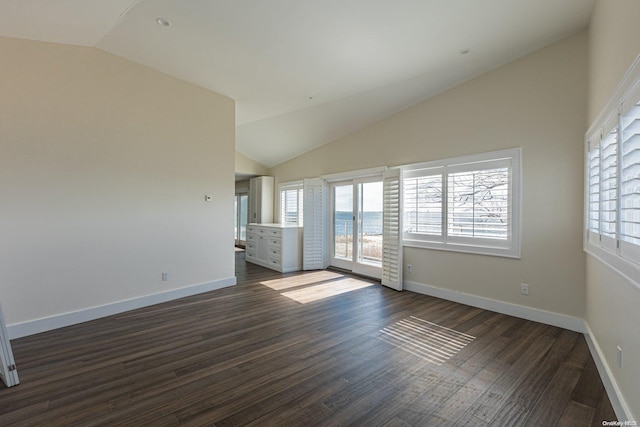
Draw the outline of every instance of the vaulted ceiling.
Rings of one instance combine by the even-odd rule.
[[[236,149],[260,164],[270,167],[338,138],[517,58],[586,28],[595,0],[212,0],[0,0],[0,35],[4,36],[95,47],[227,96],[236,100]]]

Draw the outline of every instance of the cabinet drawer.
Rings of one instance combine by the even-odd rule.
[[[269,258],[275,259],[279,259],[278,260],[282,258],[280,248],[269,247]]]
[[[245,253],[245,256],[246,260],[255,260],[256,258],[256,254],[255,250],[251,250],[247,249]]]
[[[250,251],[255,253],[256,247],[256,246],[255,242],[251,242],[247,241],[246,244],[245,249],[248,253]]]
[[[266,236],[268,231],[263,228],[256,228],[256,234],[260,236]]]
[[[246,230],[247,234],[254,234],[256,232],[256,228],[253,226],[247,226]]]
[[[246,236],[246,242],[254,242],[255,244],[256,238],[255,234],[251,233],[247,233]]]
[[[270,248],[276,248],[280,249],[282,245],[282,241],[281,238],[274,237],[270,237],[268,240],[268,244]]]
[[[280,259],[278,258],[269,258],[268,261],[269,266],[273,268],[280,269],[282,264]]]
[[[267,229],[267,235],[270,237],[276,237],[280,238],[282,235],[282,230],[278,229]]]

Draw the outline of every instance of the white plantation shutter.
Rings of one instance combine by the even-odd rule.
[[[325,247],[326,225],[326,188],[324,180],[320,179],[305,179],[303,182],[303,209],[305,217],[303,231],[303,270],[313,270],[326,268],[326,252]]]
[[[455,167],[451,167],[448,177],[447,197],[448,195],[447,210],[448,215],[447,224],[447,234],[449,241],[459,238],[489,239],[506,240],[510,239],[510,181],[509,176],[510,160],[486,163],[479,163],[468,170],[457,171]]]
[[[599,243],[600,225],[600,138],[600,134],[592,136],[588,143],[587,168],[588,177],[587,188],[588,205],[587,206],[587,218],[588,240],[593,243]]]
[[[618,192],[618,132],[617,125],[618,115],[611,119],[611,125],[606,127],[600,145],[600,162],[601,168],[600,177],[600,224],[601,246],[612,251],[616,251],[616,236]]]
[[[620,253],[624,258],[640,264],[640,86],[632,95],[630,101],[623,105],[620,136],[621,146],[621,165],[620,172],[621,176],[620,201]]]
[[[636,286],[640,286],[640,56],[638,56],[621,81],[607,104],[606,108],[590,126],[586,136],[585,174],[585,251],[597,257],[601,261],[630,279]],[[599,146],[595,147],[595,134],[598,134]],[[595,206],[600,207],[596,213]]]
[[[383,174],[383,248],[382,271],[382,284],[397,290],[402,290],[402,271],[403,267],[402,254],[401,202],[401,173],[400,169],[387,170]]]
[[[428,162],[404,167],[402,176],[403,242],[405,246],[419,247],[520,258],[520,216],[521,190],[520,177],[521,149],[511,149]]]
[[[405,173],[403,177],[403,229],[406,238],[420,238],[433,241],[443,241],[443,200],[444,188],[443,181],[444,167],[420,169]]]
[[[287,225],[303,225],[303,182],[296,182],[294,183],[285,183],[280,185],[280,223]]]

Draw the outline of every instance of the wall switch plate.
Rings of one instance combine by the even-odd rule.
[[[162,281],[168,281],[168,273],[164,272],[163,272],[161,276],[162,277]]]
[[[520,287],[521,291],[521,295],[529,296],[529,285],[524,283],[521,283]]]
[[[408,272],[412,272],[412,264],[407,264],[407,266],[406,267]]]

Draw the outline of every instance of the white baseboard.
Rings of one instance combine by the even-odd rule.
[[[617,384],[610,368],[603,353],[587,322],[585,325],[586,329],[585,336],[586,341],[597,368],[610,401],[619,421],[630,421],[635,420],[631,411],[622,394],[620,389]]]
[[[537,322],[559,327],[581,333],[586,333],[584,320],[580,318],[506,302],[478,296],[450,290],[415,282],[404,281],[404,289],[476,307]]]
[[[10,340],[39,333],[96,319],[132,310],[189,296],[236,285],[236,277],[230,277],[211,282],[193,285],[145,296],[80,310],[16,324],[8,325],[7,330]]]

